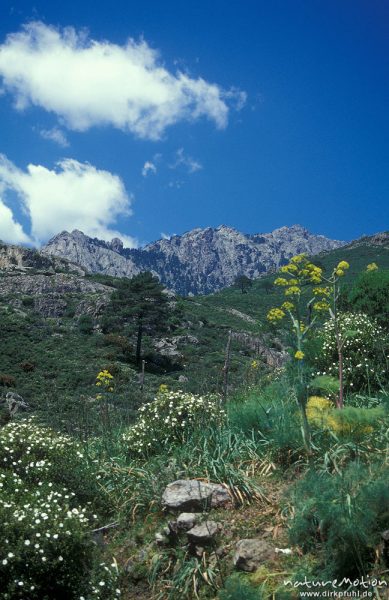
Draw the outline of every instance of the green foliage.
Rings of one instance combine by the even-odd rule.
[[[389,527],[389,488],[388,469],[379,465],[365,466],[354,463],[348,466],[343,472],[332,474],[324,474],[319,478],[315,472],[310,472],[295,486],[292,497],[295,513],[291,521],[289,534],[291,543],[299,545],[305,551],[321,550],[320,577],[325,578],[366,576],[375,560],[375,551],[380,541],[380,533]]]
[[[79,331],[83,334],[88,335],[92,334],[94,325],[92,317],[90,315],[84,314],[86,315],[81,315],[78,321],[78,323]]]
[[[359,312],[364,313],[376,319],[380,325],[387,328],[389,320],[389,270],[379,270],[369,272],[365,272],[360,275],[346,295],[346,304],[355,312]]]
[[[134,453],[140,456],[147,456],[156,452],[164,447],[167,452],[176,444],[184,444],[193,430],[207,424],[222,424],[225,418],[225,414],[220,405],[220,398],[216,396],[201,396],[180,392],[171,392],[167,390],[160,392],[152,402],[143,405],[139,410],[140,416],[137,423],[123,434],[123,441],[127,445],[129,453]]]
[[[66,436],[59,436],[49,429],[41,427],[31,419],[9,424],[0,430],[0,537],[3,542],[0,552],[0,574],[2,598],[10,600],[41,600],[45,598],[66,598],[70,600],[79,600],[80,596],[111,600],[117,597],[117,570],[100,562],[90,533],[92,528],[96,527],[97,519],[94,509],[102,504],[102,494],[98,488],[94,469],[88,465],[79,445]]]
[[[284,377],[282,380],[263,389],[252,390],[247,400],[231,402],[228,412],[230,425],[234,431],[239,431],[255,441],[258,453],[284,467],[291,465],[300,458],[303,453],[303,448],[301,434],[301,423],[297,403],[294,394]]]
[[[163,286],[156,277],[147,271],[129,279],[123,278],[112,295],[111,301],[106,310],[105,317],[105,331],[108,331],[108,327],[112,327],[114,331],[120,330],[125,325],[129,328],[129,333],[136,336],[136,363],[140,362],[142,350],[142,342],[145,335],[152,336],[167,330],[168,315],[170,310],[169,301]]]
[[[219,591],[218,598],[220,600],[264,600],[265,596],[258,587],[256,588],[251,585],[241,577],[236,575],[228,578],[223,589]]]
[[[337,397],[339,393],[339,381],[334,377],[327,375],[319,375],[312,380],[309,385],[310,390],[320,391],[331,397],[332,396]]]
[[[248,277],[244,275],[240,275],[235,279],[234,286],[240,289],[240,290],[242,294],[246,294],[248,291],[252,286],[252,280]]]

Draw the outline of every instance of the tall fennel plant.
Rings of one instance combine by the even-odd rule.
[[[280,307],[270,309],[266,318],[273,323],[280,321],[288,316],[291,322],[295,339],[294,358],[297,363],[298,382],[297,393],[297,399],[302,421],[302,432],[304,444],[309,456],[311,453],[311,440],[310,429],[306,414],[307,388],[303,373],[304,343],[307,335],[314,325],[317,319],[317,314],[321,311],[326,311],[329,307],[328,299],[329,291],[327,287],[314,287],[308,298],[303,293],[303,288],[313,284],[321,284],[323,275],[321,268],[311,263],[304,253],[291,258],[288,264],[280,268],[281,276],[274,281],[275,285],[285,288],[285,300]]]

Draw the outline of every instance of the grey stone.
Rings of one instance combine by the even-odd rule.
[[[257,538],[252,539],[243,539],[238,542],[236,546],[236,550],[234,558],[234,564],[237,569],[242,571],[251,572],[255,571],[260,565],[273,558],[276,556],[274,549],[267,541]]]
[[[157,532],[155,535],[155,542],[159,545],[165,545],[169,543],[168,540],[168,539],[163,533]]]
[[[192,513],[184,512],[179,515],[177,519],[177,525],[179,530],[188,530],[193,528],[196,524],[198,520],[199,516],[197,513]]]
[[[219,531],[219,524],[213,521],[207,521],[195,526],[187,532],[188,540],[191,544],[206,544],[211,542]]]
[[[23,397],[15,392],[7,392],[5,400],[6,405],[10,415],[14,416],[18,411],[28,410],[28,404],[24,401]]]
[[[230,497],[226,488],[220,484],[208,483],[196,480],[177,480],[166,487],[162,497],[162,504],[165,509],[176,511],[183,511],[221,507],[227,505],[230,501]]]

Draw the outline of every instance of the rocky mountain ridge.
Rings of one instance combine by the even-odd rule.
[[[162,239],[138,249],[125,249],[120,239],[116,238],[109,242],[89,237],[77,230],[70,233],[65,231],[52,238],[42,249],[43,256],[58,256],[78,265],[92,273],[99,273],[121,277],[131,277],[143,271],[150,271],[156,274],[164,285],[182,295],[191,295],[212,293],[232,284],[237,276],[242,274],[254,279],[285,264],[291,256],[303,252],[313,255],[342,246],[344,242],[329,239],[323,236],[313,234],[300,225],[279,228],[270,233],[258,234],[245,234],[224,225],[214,228],[197,228],[182,235],[175,235],[168,239]]]

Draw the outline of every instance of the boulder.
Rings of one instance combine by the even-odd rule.
[[[234,564],[237,569],[242,571],[251,572],[255,571],[260,565],[273,558],[276,556],[274,549],[267,541],[257,538],[253,539],[244,539],[239,541],[236,546],[236,551],[234,557]]]
[[[188,540],[191,544],[206,544],[211,542],[219,531],[219,524],[213,521],[206,521],[203,523],[195,526],[187,532]]]
[[[14,416],[18,411],[27,410],[29,405],[24,401],[23,397],[18,394],[14,392],[7,392],[5,402],[9,412],[11,416]]]
[[[188,530],[192,529],[196,524],[198,520],[199,515],[196,513],[183,512],[178,516],[177,521],[177,526],[179,530],[187,531]]]
[[[228,491],[223,485],[212,483],[207,483],[196,480],[177,480],[166,487],[162,496],[162,504],[165,509],[175,511],[187,511],[199,509],[201,510],[220,507],[224,506],[230,503],[230,497]]]

